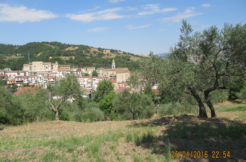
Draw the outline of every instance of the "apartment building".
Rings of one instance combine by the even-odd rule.
[[[34,61],[29,64],[25,64],[23,65],[23,69],[24,71],[33,72],[43,72],[58,71],[59,66],[57,62],[55,63],[48,62],[38,61]]]

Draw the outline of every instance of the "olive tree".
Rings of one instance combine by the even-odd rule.
[[[234,48],[233,44],[242,43],[239,41],[245,41],[246,37],[246,32],[241,32],[243,39],[232,39],[234,28],[240,28],[240,30],[246,30],[245,26],[226,26],[221,30],[215,27],[212,27],[199,33],[198,32],[194,33],[190,25],[184,20],[181,30],[180,40],[179,41],[172,50],[169,63],[166,72],[165,77],[169,79],[169,86],[171,81],[176,83],[176,87],[193,96],[199,106],[199,117],[203,118],[207,118],[207,115],[205,105],[207,105],[211,112],[211,117],[216,117],[215,109],[211,101],[210,95],[214,90],[228,89],[233,81],[241,77],[245,77],[245,74],[243,73],[244,63],[239,61],[235,61],[239,54],[241,57],[241,52],[245,52],[245,48]]]
[[[81,100],[81,97],[82,93],[77,79],[74,75],[70,74],[71,75],[68,75],[63,79],[53,86],[51,86],[47,89],[49,89],[49,101],[48,99],[49,104],[49,108],[55,115],[55,119],[58,120],[60,119],[60,115],[61,107],[68,99],[77,100]]]
[[[154,106],[152,101],[150,97],[144,94],[133,92],[135,93],[130,93],[129,90],[126,89],[116,97],[113,103],[113,107],[114,106],[117,113],[121,116],[123,116],[123,118],[136,120],[136,119],[149,117],[153,114],[154,110]]]

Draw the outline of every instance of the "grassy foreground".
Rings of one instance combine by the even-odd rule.
[[[230,151],[230,157],[213,159],[211,155],[206,159],[196,159],[196,161],[207,161],[211,160],[224,161],[241,161],[246,160],[246,127],[245,123],[246,109],[246,104],[239,104],[226,103],[215,106],[218,112],[218,119],[201,120],[192,115],[160,117],[155,119],[139,121],[111,121],[88,123],[84,123],[60,121],[42,122],[28,124],[20,126],[6,127],[0,130],[0,161],[42,161],[46,162],[55,161],[106,161],[137,161],[180,161],[171,156],[173,151],[221,151]]]

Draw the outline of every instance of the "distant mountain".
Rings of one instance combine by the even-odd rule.
[[[66,44],[58,42],[33,42],[23,45],[18,45],[0,44],[0,69],[8,67],[12,69],[21,69],[23,64],[32,61],[45,61],[54,62],[56,61],[61,64],[69,64],[75,67],[84,67],[88,66],[101,67],[111,67],[112,58],[114,58],[116,63],[116,67],[127,67],[130,69],[134,69],[140,66],[139,65],[138,60],[146,57],[144,56],[138,55],[118,50],[112,49],[96,48],[84,45],[80,45]]]
[[[167,58],[170,54],[171,53],[158,53],[160,54],[155,54],[158,56],[163,58]]]

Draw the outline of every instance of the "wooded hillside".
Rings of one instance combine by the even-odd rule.
[[[4,68],[9,67],[14,70],[21,69],[23,64],[28,62],[28,60],[33,61],[48,61],[53,62],[57,61],[61,64],[69,64],[76,67],[76,66],[83,67],[87,66],[104,67],[111,67],[112,58],[115,58],[116,63],[117,67],[128,67],[130,70],[138,68],[138,60],[144,58],[144,56],[134,54],[112,49],[94,48],[89,46],[83,45],[76,45],[66,44],[58,42],[32,42],[24,45],[12,45],[0,44],[0,69]]]

